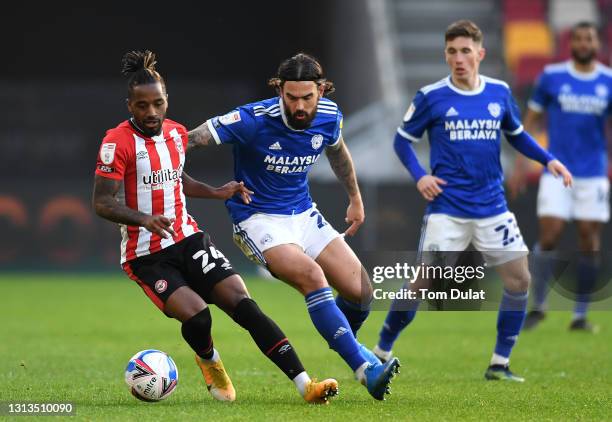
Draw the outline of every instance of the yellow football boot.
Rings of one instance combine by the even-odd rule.
[[[318,404],[329,404],[329,398],[338,395],[338,382],[334,379],[326,379],[319,382],[315,379],[313,379],[307,384],[303,398],[309,403]]]
[[[203,375],[208,389],[215,400],[233,402],[236,398],[236,392],[220,358],[217,362],[207,361],[202,359],[196,354],[195,359]]]

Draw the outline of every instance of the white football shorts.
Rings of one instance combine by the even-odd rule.
[[[263,252],[273,247],[284,244],[294,244],[300,247],[311,259],[316,259],[323,250],[329,243],[340,235],[324,218],[314,204],[310,209],[299,214],[291,215],[257,213],[239,223],[234,225],[234,241],[237,245],[250,260],[261,265],[266,265]]]
[[[561,177],[557,178],[546,172],[540,179],[537,203],[537,217],[556,217],[567,221],[572,220],[609,222],[610,213],[609,194],[610,188],[608,177],[578,178],[573,179],[573,188],[565,188]]]
[[[496,216],[485,218],[461,218],[439,213],[429,214],[424,217],[419,246],[419,252],[425,255],[429,252],[446,252],[463,251],[472,243],[477,251],[482,253],[487,263],[492,266],[499,265],[527,255],[528,249],[522,237],[514,213],[507,211]]]

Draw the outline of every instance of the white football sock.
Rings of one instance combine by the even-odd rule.
[[[355,376],[358,381],[362,384],[365,385],[365,380],[366,382],[364,370],[369,366],[369,362],[364,362],[360,367],[355,370]]]
[[[490,363],[490,365],[501,365],[505,366],[509,365],[509,358],[493,353]]]
[[[308,375],[307,372],[304,371],[299,374],[292,380],[297,388],[301,395],[304,396],[306,391],[306,388],[311,379]]]
[[[213,355],[210,359],[206,359],[207,361],[218,362],[220,360],[220,356],[217,350],[215,349],[213,349]]]
[[[391,350],[387,351],[386,351],[382,349],[377,345],[373,348],[373,353],[378,357],[387,361],[391,358],[393,354]]]

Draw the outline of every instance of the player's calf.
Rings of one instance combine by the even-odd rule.
[[[182,335],[185,340],[200,358],[204,359],[210,359],[213,355],[213,342],[211,334],[212,320],[209,308],[207,307],[186,321],[182,323],[181,330]]]
[[[236,396],[236,392],[219,356],[218,352],[214,349],[211,334],[212,321],[210,311],[207,307],[189,319],[182,324],[181,330],[183,337],[196,353],[195,359],[203,374],[207,387],[211,394],[216,400],[223,401],[234,401]]]
[[[370,312],[371,299],[364,303],[358,303],[350,301],[339,295],[336,298],[336,304],[345,316],[355,337],[357,336],[357,332],[366,320]]]
[[[310,379],[293,347],[277,324],[263,313],[255,301],[250,298],[244,298],[236,307],[233,312],[233,318],[237,323],[248,331],[261,351],[290,379],[294,382],[298,390],[306,401],[315,403],[326,402],[328,398],[334,396],[338,390],[337,381],[331,379],[318,383]]]

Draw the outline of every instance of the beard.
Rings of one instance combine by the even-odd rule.
[[[576,62],[582,65],[584,65],[588,64],[596,58],[596,51],[593,49],[583,52],[581,52],[577,50],[572,50],[571,53],[572,59]]]
[[[283,104],[284,112],[287,119],[288,123],[291,127],[295,129],[302,130],[309,128],[316,115],[316,108],[310,114],[305,111],[297,111],[292,114],[285,104]]]
[[[165,118],[156,119],[152,119],[149,121],[137,121],[134,117],[132,120],[136,126],[145,136],[150,137],[160,135],[164,119]],[[150,126],[145,123],[149,123],[147,122],[155,123],[155,126]]]

